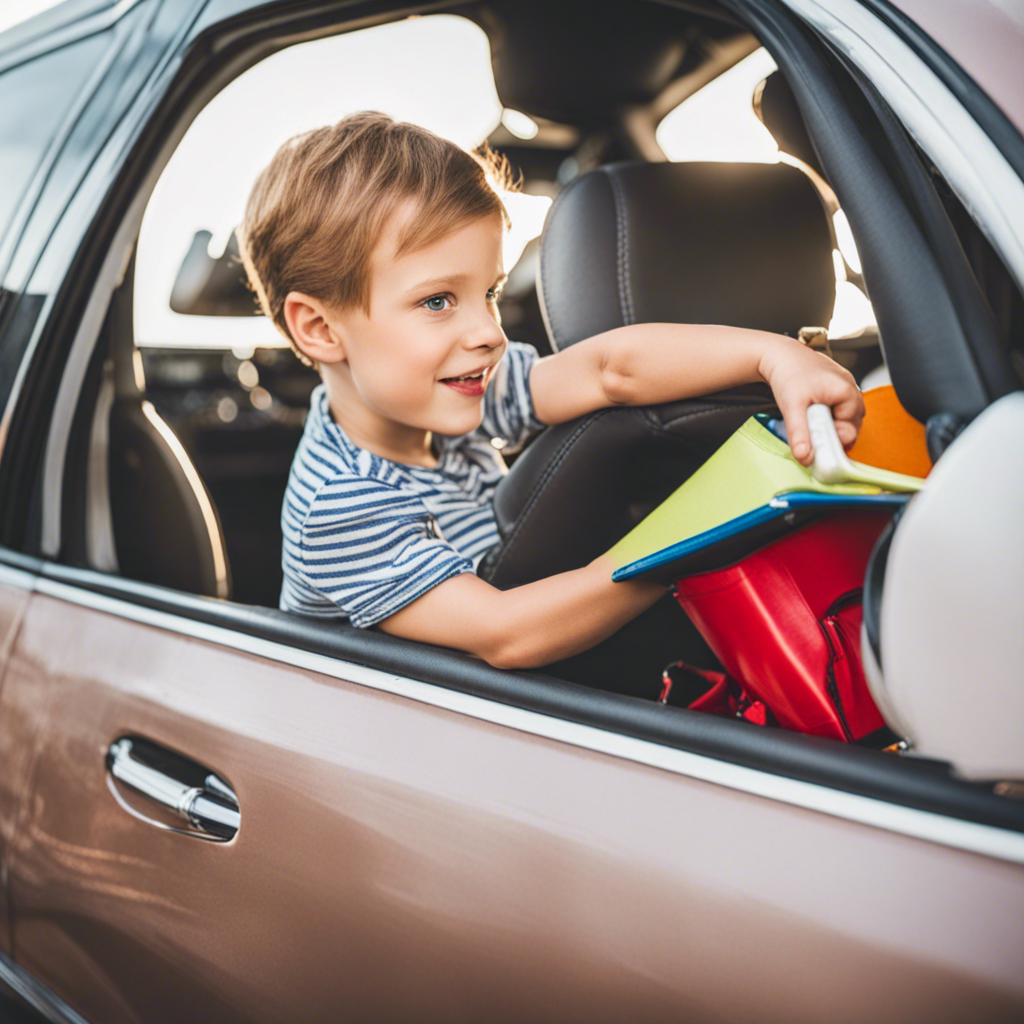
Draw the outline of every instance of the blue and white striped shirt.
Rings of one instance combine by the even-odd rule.
[[[507,469],[491,438],[504,439],[507,451],[514,451],[544,425],[534,417],[528,375],[539,354],[532,346],[512,341],[484,397],[482,425],[474,432],[458,437],[438,437],[438,464],[434,469],[397,463],[357,447],[333,420],[323,384],[314,390],[303,436],[294,458],[282,510],[284,580],[280,608],[314,616],[347,616],[353,625],[366,628],[390,616],[435,586],[458,574],[474,571],[485,552],[499,540],[492,505],[493,492]]]

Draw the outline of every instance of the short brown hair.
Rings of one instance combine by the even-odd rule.
[[[254,183],[238,234],[243,263],[263,311],[292,344],[303,361],[310,362],[298,350],[284,320],[284,301],[290,291],[300,291],[343,309],[359,305],[369,314],[369,260],[390,217],[399,205],[411,198],[419,203],[420,215],[411,219],[399,241],[396,256],[427,245],[470,219],[499,213],[507,226],[510,221],[495,188],[515,188],[507,162],[487,149],[472,154],[425,129],[368,110],[345,118],[336,124],[296,136],[284,143]]]

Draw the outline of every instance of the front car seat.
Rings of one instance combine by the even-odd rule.
[[[541,241],[538,284],[545,324],[555,352],[595,334],[628,324],[650,322],[716,323],[797,335],[801,327],[829,323],[835,292],[831,236],[819,195],[805,175],[786,165],[703,163],[624,163],[606,166],[576,179],[562,190],[549,213]],[[762,384],[652,407],[605,409],[546,431],[520,456],[498,489],[494,505],[501,542],[485,557],[480,574],[503,590],[583,565],[611,546],[690,475],[750,414],[774,408],[769,390]]]

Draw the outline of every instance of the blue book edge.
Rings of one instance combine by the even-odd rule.
[[[886,493],[874,495],[838,495],[813,492],[791,492],[774,497],[769,504],[742,515],[704,532],[676,543],[615,570],[612,575],[613,582],[625,581],[653,569],[707,548],[785,514],[790,509],[813,507],[892,507],[905,504],[911,495],[906,493]]]

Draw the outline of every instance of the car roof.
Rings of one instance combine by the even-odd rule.
[[[1024,134],[1024,91],[1019,88],[1021,70],[1024,66],[1024,4],[1018,0],[945,0],[940,5],[931,0],[854,0],[888,20],[893,18],[893,9],[916,25],[972,78],[1002,111],[1018,131]],[[125,0],[65,0],[0,33],[0,53],[20,48],[30,41],[59,34],[64,27],[81,20],[103,14],[116,6],[122,14]],[[236,12],[245,8],[260,6],[264,0],[234,0],[233,6]],[[707,12],[712,4],[700,4]]]

